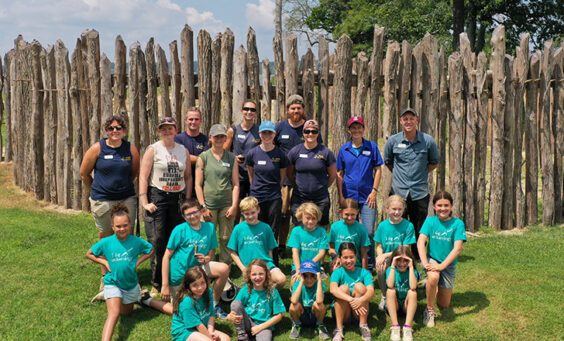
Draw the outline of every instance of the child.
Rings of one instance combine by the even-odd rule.
[[[386,294],[386,269],[391,261],[391,254],[398,246],[416,244],[415,235],[413,224],[406,220],[402,216],[406,207],[405,201],[398,195],[392,195],[385,201],[385,209],[388,215],[388,219],[380,223],[374,236],[374,240],[377,244],[376,253],[377,251],[376,266],[378,281],[382,293],[379,309],[383,311],[385,306]]]
[[[99,241],[88,250],[86,256],[91,260],[104,266],[107,271],[104,277],[104,297],[107,305],[108,315],[103,330],[102,340],[111,340],[112,335],[120,314],[127,315],[132,311],[134,302],[138,301],[141,294],[136,271],[137,266],[149,258],[153,253],[152,246],[149,242],[130,234],[130,224],[128,207],[119,202],[112,207],[110,217],[114,234]]]
[[[315,326],[320,339],[325,340],[329,339],[329,335],[323,322],[326,312],[326,308],[323,303],[324,299],[325,286],[322,281],[321,274],[318,269],[318,264],[312,260],[304,260],[300,266],[300,272],[298,281],[293,285],[292,289],[291,304],[289,310],[293,322],[290,334],[291,339],[299,339],[302,324],[308,326]]]
[[[391,329],[391,341],[400,341],[400,327],[398,321],[398,312],[401,308],[406,314],[405,323],[403,327],[403,341],[412,341],[412,327],[411,327],[417,306],[417,272],[414,265],[415,261],[410,245],[400,245],[391,254],[392,259],[391,264],[386,271],[386,282],[388,290],[386,292],[387,299],[386,306],[390,316],[392,324]]]
[[[336,328],[333,335],[333,341],[342,341],[344,338],[343,329],[344,323],[352,323],[354,319],[359,321],[359,327],[361,334],[363,340],[367,341],[371,340],[371,334],[367,324],[367,319],[370,299],[374,296],[374,287],[371,275],[369,271],[363,268],[357,267],[357,252],[354,244],[349,242],[340,243],[339,250],[339,255],[342,266],[336,269],[331,276],[330,291],[335,298],[334,315],[336,318]]]
[[[336,250],[340,248],[341,243],[346,242],[351,242],[355,245],[355,250],[360,250],[361,257],[356,260],[356,266],[366,269],[367,267],[367,248],[370,244],[370,242],[366,228],[363,226],[356,220],[359,212],[359,208],[358,204],[354,199],[348,198],[341,207],[340,211],[343,217],[343,219],[332,224],[329,235],[329,253],[332,258],[330,265],[330,270],[332,271],[341,266],[342,263]]]
[[[464,223],[459,219],[452,217],[453,198],[450,193],[440,190],[434,196],[432,201],[436,216],[428,217],[423,224],[417,244],[418,250],[422,265],[427,273],[426,291],[427,299],[427,307],[424,313],[423,325],[433,328],[435,315],[434,304],[436,298],[440,307],[447,308],[450,304],[455,279],[457,259],[462,250],[463,242],[467,241]]]
[[[309,201],[299,206],[295,216],[303,223],[303,226],[297,226],[293,228],[287,245],[292,248],[292,256],[293,260],[292,267],[291,288],[300,277],[300,265],[302,260],[309,259],[314,261],[320,266],[325,256],[326,251],[329,247],[327,234],[325,229],[317,226],[317,222],[321,217],[321,212],[317,206]]]
[[[213,293],[208,284],[208,278],[201,266],[194,266],[188,270],[183,278],[179,289],[174,300],[174,314],[172,320],[171,334],[173,340],[201,340],[226,341],[230,340],[229,336],[219,331],[215,330],[214,323],[215,319],[214,314]]]
[[[227,319],[235,324],[237,332],[237,340],[249,340],[249,333],[255,337],[257,341],[265,341],[272,340],[272,334],[273,326],[282,320],[282,315],[286,310],[279,294],[277,290],[271,286],[271,274],[264,260],[260,259],[255,259],[248,264],[244,273],[245,285],[239,292],[235,299],[231,304],[231,312],[228,316]]]
[[[246,268],[251,261],[255,259],[262,259],[268,266],[273,283],[276,287],[281,288],[286,284],[286,277],[279,268],[274,265],[272,256],[273,250],[278,246],[271,228],[265,223],[258,221],[258,215],[260,210],[258,200],[253,197],[248,197],[241,200],[239,207],[245,220],[236,226],[231,236],[227,246],[230,250],[232,259],[240,269],[242,273],[246,273]]]
[[[218,304],[229,274],[229,268],[225,263],[213,261],[218,244],[215,229],[213,223],[200,221],[202,208],[196,198],[191,198],[183,202],[180,209],[186,222],[175,227],[171,234],[162,262],[162,280],[161,297],[166,301],[172,298],[173,302],[185,274],[188,269],[199,265],[206,272],[206,276],[215,280],[214,289],[214,302],[216,316],[222,318],[227,316]],[[172,315],[172,305],[149,299],[142,302],[171,315]]]

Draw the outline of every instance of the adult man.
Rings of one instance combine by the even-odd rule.
[[[429,135],[417,130],[419,119],[417,112],[413,109],[407,108],[400,114],[400,121],[403,131],[390,137],[385,145],[384,156],[384,163],[392,173],[392,192],[401,196],[407,202],[407,208],[404,213],[404,218],[408,219],[414,226],[417,239],[422,225],[427,215],[430,195],[428,189],[428,174],[436,168],[440,160],[439,152],[435,140]],[[417,254],[415,246],[413,254]]]
[[[175,142],[184,145],[186,149],[190,152],[190,159],[192,170],[193,183],[195,183],[195,167],[199,154],[208,149],[208,136],[200,132],[202,121],[201,113],[198,107],[195,106],[188,109],[185,120],[186,131],[178,134],[174,137]],[[195,197],[195,185],[193,188],[193,197]]]

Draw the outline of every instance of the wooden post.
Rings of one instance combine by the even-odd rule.
[[[258,54],[256,39],[256,33],[250,26],[247,35],[247,63],[249,83],[249,90],[248,99],[252,100],[256,103],[257,111],[257,122],[261,122],[261,111],[260,100],[261,96],[259,68],[260,68],[260,62]]]
[[[365,113],[365,109],[367,97],[368,90],[370,79],[369,80],[368,58],[364,52],[360,52],[357,57],[357,89],[354,107],[354,112],[351,114],[366,117]]]
[[[100,60],[101,91],[101,97],[100,95],[101,105],[101,119],[100,123],[103,125],[106,120],[107,119],[112,116],[112,95],[111,64],[105,53],[103,53]],[[126,131],[126,135],[128,134]],[[103,127],[100,128],[103,129]]]
[[[319,118],[320,128],[323,140],[324,141],[328,141],[329,123],[329,72],[329,48],[327,40],[322,36],[320,36],[319,41],[318,59],[319,67],[319,87],[318,106],[317,110]]]
[[[157,46],[158,72],[159,79],[160,95],[161,93],[162,116],[167,117],[172,117],[172,112],[170,100],[169,89],[170,79],[168,71],[168,62],[166,59],[166,55],[164,51],[158,43]]]
[[[55,112],[53,109],[52,97],[56,93],[53,91],[48,91],[44,93],[43,102],[43,113],[44,121],[42,125],[43,133],[43,141],[41,141],[43,148],[43,162],[44,168],[43,172],[44,176],[44,195],[43,200],[50,203],[53,199],[51,189],[53,184],[55,198],[56,196],[56,187],[54,171],[54,158],[55,154],[54,143],[54,133],[48,130],[57,123],[54,117]],[[56,87],[51,85],[51,79],[53,79],[49,65],[48,59],[50,58],[49,53],[52,55],[53,47],[49,46],[51,53],[42,48],[40,57],[42,80],[42,85],[43,89],[52,89]],[[6,65],[6,82],[9,72],[8,64]],[[9,101],[5,92],[6,104],[8,107]],[[6,131],[9,132],[8,125]],[[8,110],[5,112],[8,114]]]
[[[154,46],[154,38],[151,37],[145,47],[145,57],[147,76],[147,115],[149,135],[149,144],[158,141],[158,136],[157,130],[158,126],[158,111],[157,88],[157,79]]]
[[[80,174],[80,167],[83,154],[82,135],[80,96],[79,77],[79,67],[82,67],[82,55],[81,51],[80,40],[77,38],[77,43],[72,54],[72,60],[70,78],[70,85],[69,89],[70,105],[72,121],[78,124],[73,124],[72,133],[72,164],[73,180],[72,184],[73,189],[72,196],[72,208],[79,211],[82,207],[82,182]],[[104,54],[102,58],[102,64],[105,56]]]
[[[137,56],[136,58],[137,62],[137,77],[139,100],[138,102],[139,106],[139,110],[138,119],[135,119],[139,126],[139,150],[140,154],[143,154],[146,148],[153,142],[150,138],[149,127],[148,105],[147,101],[148,95],[147,67],[145,56],[139,44],[135,49]]]
[[[302,85],[302,92],[304,100],[304,110],[306,117],[315,119],[317,120],[315,109],[315,99],[314,76],[315,69],[314,60],[314,56],[310,48],[302,58],[302,66],[303,70],[301,79]]]
[[[140,127],[139,112],[139,100],[140,102],[138,75],[139,77],[138,62],[138,56],[137,51],[140,47],[140,43],[135,43],[130,47],[129,60],[129,102],[131,119],[128,126],[129,130],[130,142],[139,148],[140,144],[139,142],[140,138],[139,125]]]
[[[32,168],[30,170],[33,172],[32,177],[32,184],[36,199],[43,200],[44,196],[44,185],[43,181],[44,177],[43,150],[43,130],[42,126],[44,121],[43,112],[43,101],[44,91],[43,93],[41,66],[40,59],[40,55],[42,48],[39,42],[35,40],[31,44],[31,56],[32,60],[31,69],[32,73],[31,110],[31,135],[30,139],[31,145],[31,151],[30,155]]]
[[[95,30],[90,30],[86,33],[87,59],[88,85],[90,93],[89,112],[90,120],[89,124],[90,130],[90,144],[97,142],[104,133],[101,126],[100,89],[100,68],[99,70],[100,60],[99,33]],[[61,89],[58,85],[57,88]]]
[[[230,126],[232,120],[233,112],[232,107],[233,103],[233,63],[234,41],[234,34],[228,27],[222,36],[221,57],[221,72],[220,83],[222,103],[222,112],[221,123],[228,127]]]
[[[487,140],[488,128],[488,112],[490,92],[487,86],[487,58],[484,52],[480,52],[477,59],[476,74],[476,78],[478,106],[476,126],[475,159],[474,188],[476,192],[475,201],[475,210],[476,208],[475,222],[476,230],[480,228],[484,223],[485,226],[484,215],[485,203],[487,199],[486,194],[486,166],[487,148],[488,144]]]
[[[421,110],[421,130],[432,136],[436,135],[439,99],[439,79],[438,56],[438,42],[435,37],[428,33],[426,33],[422,41],[421,60],[421,78],[420,83],[422,94],[421,101],[422,99]],[[431,194],[433,189],[432,184],[434,180],[430,175],[429,180]]]
[[[492,71],[493,87],[492,134],[492,163],[490,189],[489,224],[492,228],[499,229],[502,227],[502,214],[503,196],[504,190],[503,186],[504,152],[504,120],[506,100],[505,77],[506,77],[504,65],[505,53],[505,29],[503,25],[499,25],[494,31],[491,38],[492,50],[492,56],[490,66]]]
[[[290,33],[285,36],[286,52],[286,62],[284,71],[284,75],[286,83],[286,98],[294,94],[298,94],[298,57],[297,38],[294,34]],[[308,118],[311,117],[311,114],[306,112],[306,115],[310,115]]]
[[[12,153],[13,135],[11,134],[12,128],[12,117],[13,119],[11,104],[11,91],[10,93],[11,83],[10,66],[12,62],[13,50],[5,54],[4,59],[5,75],[3,87],[3,91],[5,103],[6,131],[5,160],[4,160],[8,162],[12,161]]]
[[[525,187],[526,205],[526,220],[529,225],[535,224],[538,220],[538,147],[536,142],[538,139],[538,101],[539,91],[540,65],[541,55],[540,51],[536,51],[530,58],[529,78],[525,84],[526,96],[525,134],[525,141],[529,142],[525,144],[526,160],[526,183]]]
[[[382,76],[382,71],[384,47],[384,28],[375,24],[374,29],[373,46],[370,64],[371,81],[370,82],[370,113],[366,116],[369,119],[367,123],[369,127],[367,136],[369,140],[378,141],[378,138],[382,135],[380,129],[381,106],[382,84],[381,80]]]
[[[183,119],[181,111],[182,102],[181,89],[181,77],[180,60],[179,60],[177,43],[176,39],[169,44],[170,57],[171,61],[171,74],[170,78],[171,86],[171,106],[172,116],[177,122],[180,128]]]
[[[57,158],[56,162],[57,170],[57,192],[58,204],[66,208],[70,208],[70,185],[71,179],[70,168],[70,136],[69,131],[70,127],[68,90],[69,84],[69,70],[68,51],[61,40],[57,40],[55,48],[56,83],[58,107],[57,124],[57,133],[56,137],[57,141]],[[94,70],[98,69],[94,66],[88,66],[92,73],[90,80],[92,86],[92,80],[95,76]],[[94,46],[95,39],[89,38],[93,39],[90,43],[90,47]],[[99,125],[93,133],[99,134]],[[93,62],[94,52],[88,61]],[[97,35],[92,36],[97,37]]]
[[[275,100],[274,109],[271,116],[272,121],[277,122],[286,119],[285,96],[285,91],[284,64],[283,53],[282,40],[279,35],[275,35],[273,39],[274,64],[275,84]]]
[[[402,43],[401,62],[400,60],[399,75],[400,75],[399,84],[400,89],[398,111],[401,112],[409,107],[409,103],[411,86],[411,73],[412,51],[411,45],[405,40]]]
[[[555,161],[554,174],[555,183],[554,184],[555,208],[555,222],[560,223],[564,221],[564,209],[563,205],[564,199],[562,196],[564,191],[563,161],[564,149],[564,77],[564,46],[562,46],[554,52],[554,68],[553,73],[554,85],[553,94],[552,127],[554,139],[554,157]]]
[[[218,33],[212,42],[211,52],[212,58],[212,81],[211,112],[210,121],[214,124],[220,122],[221,100],[221,90],[220,86],[221,70],[221,54],[222,34]]]
[[[443,47],[441,47],[439,54],[440,86],[439,84],[439,118],[437,138],[438,142],[440,161],[437,172],[437,179],[436,190],[440,190],[445,188],[446,170],[446,146],[447,140],[446,138],[448,122],[448,117],[450,110],[450,105],[447,79],[448,71],[448,66],[446,54]]]
[[[463,59],[459,52],[455,52],[449,56],[448,63],[448,72],[450,77],[449,84],[449,89],[451,108],[451,127],[456,128],[449,130],[449,141],[453,154],[454,164],[451,170],[454,173],[452,177],[453,181],[451,185],[454,201],[460,204],[454,206],[453,215],[465,221],[464,210],[464,204],[465,200],[463,188],[464,184],[464,142],[465,116],[463,90],[464,86],[463,79]]]
[[[204,132],[208,132],[212,124],[210,114],[211,114],[212,88],[212,64],[211,47],[212,41],[208,32],[204,30],[200,30],[197,38],[198,54],[198,93],[199,105],[203,118],[202,129]]]
[[[81,140],[82,150],[80,160],[82,160],[82,154],[88,149],[90,140],[89,139],[89,111],[88,113],[89,97],[88,84],[85,51],[83,47],[86,43],[81,39],[77,39],[76,48],[75,46],[76,55],[79,96],[79,104],[80,114],[79,121],[75,122],[81,126],[81,136],[79,137]],[[81,209],[86,212],[90,212],[90,203],[89,199],[90,195],[90,191],[83,189],[81,195]]]
[[[4,137],[0,128],[0,162],[5,160],[4,159],[4,154],[3,156],[4,148]],[[0,125],[1,127],[4,123],[4,107],[3,102],[4,101],[0,100]],[[0,57],[0,93],[4,86],[4,76],[2,71],[1,70],[3,70],[1,58]]]
[[[186,24],[181,32],[181,76],[182,112],[181,118],[186,114],[189,108],[195,105],[194,71],[194,59],[193,36],[193,30]],[[185,130],[184,120],[182,120],[182,131]]]
[[[552,136],[550,99],[551,88],[550,82],[554,65],[553,58],[552,40],[545,42],[544,47],[540,79],[540,95],[539,112],[541,115],[542,130],[540,130],[541,146],[541,166],[542,184],[542,223],[546,225],[553,225],[555,221],[554,171],[554,161],[552,153],[552,146],[554,137]]]
[[[419,120],[420,130],[425,131],[426,129],[424,122],[426,118],[422,113],[423,79],[422,81],[422,59],[423,49],[422,42],[419,42],[412,50],[411,88],[411,93],[410,104],[412,108],[416,110],[419,114]]]
[[[121,36],[117,35],[115,43],[115,51],[114,74],[114,97],[115,99],[113,112],[127,118],[126,97],[127,97],[126,86],[127,83],[126,78],[126,57],[127,51],[126,46]],[[127,119],[128,126],[130,126]]]
[[[270,63],[268,59],[264,59],[261,66],[262,68],[262,84],[263,82],[262,90],[261,113],[261,121],[271,120],[271,99],[270,95],[271,89],[271,84]]]
[[[16,185],[21,186],[21,172],[17,171],[23,169],[23,161],[21,156],[23,152],[21,145],[22,134],[20,134],[18,129],[23,127],[21,115],[22,110],[20,105],[21,101],[21,82],[15,80],[22,79],[20,74],[22,71],[20,59],[23,37],[20,35],[14,40],[14,47],[10,65],[10,90],[11,96],[10,96],[12,112],[11,128],[13,159],[14,163],[13,172],[14,180]]]
[[[247,97],[247,86],[248,82],[247,75],[247,67],[246,62],[247,58],[247,54],[244,47],[241,45],[235,52],[235,58],[233,73],[233,119],[232,123],[237,124],[241,123],[243,118],[242,119],[241,109]]]

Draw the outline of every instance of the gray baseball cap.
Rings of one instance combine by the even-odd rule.
[[[411,114],[417,117],[418,117],[418,113],[413,109],[411,108],[408,108],[404,109],[400,115],[400,117],[402,117],[406,114]]]
[[[213,137],[221,135],[227,135],[227,132],[226,127],[222,124],[215,124],[211,127],[209,135]]]

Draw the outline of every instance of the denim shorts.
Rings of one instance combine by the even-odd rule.
[[[300,317],[300,322],[305,326],[315,326],[317,322],[317,319],[315,315],[312,310],[312,307],[303,307],[304,311]]]
[[[104,297],[106,300],[112,298],[122,298],[122,304],[129,304],[140,301],[140,288],[138,283],[135,287],[129,290],[124,290],[116,286],[112,285],[104,285]]]
[[[440,288],[449,289],[451,290],[454,289],[454,285],[456,274],[456,264],[450,264],[446,269],[440,272],[440,277],[439,282],[438,284]],[[429,256],[428,255],[429,262],[437,264],[441,263]]]

